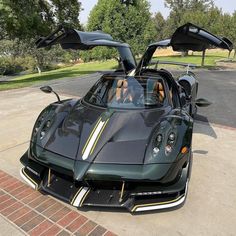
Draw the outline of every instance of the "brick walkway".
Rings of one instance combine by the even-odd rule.
[[[56,235],[60,236],[73,235],[84,235],[97,236],[101,235],[110,236],[114,236],[115,234],[102,227],[76,211],[77,210],[72,210],[48,196],[43,195],[36,191],[35,191],[17,179],[0,170],[0,212],[1,216],[16,226],[20,230],[27,235],[44,236],[51,236]]]

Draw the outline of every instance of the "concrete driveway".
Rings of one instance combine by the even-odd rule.
[[[88,208],[79,210],[83,215],[100,224],[119,235],[223,235],[235,235],[236,231],[236,161],[235,157],[236,149],[236,130],[233,128],[226,128],[222,126],[198,122],[194,128],[193,146],[194,158],[192,176],[189,187],[188,197],[185,205],[181,208],[174,211],[160,212],[152,212],[144,214],[132,215],[130,213],[94,208]],[[41,93],[37,88],[28,88],[19,90],[5,91],[0,93],[0,169],[18,178],[21,165],[19,159],[23,153],[27,150],[32,128],[35,120],[42,108],[55,100],[55,96]],[[64,92],[63,98],[67,97]]]

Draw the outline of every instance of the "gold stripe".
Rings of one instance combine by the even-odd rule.
[[[32,183],[34,183],[37,191],[38,188],[38,184],[29,176],[27,174],[23,168],[23,171],[22,169],[23,173],[27,179],[28,178]]]
[[[51,174],[51,169],[49,167],[48,174],[48,182],[47,186],[49,187],[50,186]]]
[[[72,200],[71,202],[72,206],[74,202],[80,192],[83,188],[84,187],[79,187],[81,188],[77,191]]]
[[[90,134],[90,135],[85,144],[83,149],[82,150],[82,154],[83,154],[90,140],[98,125],[101,120],[101,117],[100,117],[95,126]]]
[[[104,124],[97,137],[93,145],[89,155],[91,155],[93,152],[100,137],[102,133],[105,128],[105,127],[107,124],[109,120],[108,118],[107,120]]]
[[[88,189],[88,190],[84,196],[83,197],[81,201],[80,205],[81,207],[85,199],[90,191],[90,189]]]
[[[131,211],[133,212],[134,211],[138,208],[141,207],[150,206],[154,206],[166,204],[175,202],[182,198],[184,195],[182,195],[177,198],[173,200],[163,202],[155,203],[143,204],[134,206]]]
[[[122,202],[124,192],[125,182],[126,181],[123,181],[121,190],[119,202]]]

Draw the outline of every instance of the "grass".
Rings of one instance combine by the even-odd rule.
[[[194,52],[194,55],[189,55],[185,57],[180,56],[182,55],[163,56],[157,57],[155,58],[156,60],[171,61],[186,63],[196,64],[197,66],[201,66],[202,58],[202,54],[197,52]],[[211,68],[213,69],[216,65],[216,61],[229,58],[228,57],[228,53],[227,51],[219,50],[220,51],[213,50],[213,52],[209,51],[206,52],[205,61],[205,66],[202,68]],[[158,53],[157,54],[158,56]]]
[[[107,70],[116,68],[118,62],[114,60],[109,60],[111,61],[85,63],[46,72],[41,73],[40,75],[36,73],[34,74],[25,75],[17,77],[8,81],[0,82],[0,91],[19,88],[26,87],[39,83],[51,80],[58,79],[62,79],[81,76],[82,75],[93,73],[100,70]],[[171,61],[187,63],[191,63],[200,66],[202,58],[201,53],[196,53],[195,51],[194,55],[190,55],[185,57],[181,57],[180,55],[165,56],[161,56],[154,58],[166,61]],[[219,50],[211,50],[207,51],[205,59],[205,68],[214,69],[216,65],[216,61],[222,59],[227,59],[228,55],[227,51]],[[158,50],[156,54],[158,56]]]
[[[66,78],[77,77],[83,75],[90,74],[100,70],[107,70],[116,68],[117,62],[118,61],[112,60],[109,61],[101,62],[85,63],[68,67],[63,68],[46,72],[42,72],[41,74],[36,73],[34,74],[23,75],[15,78],[8,81],[0,82],[0,91],[19,88],[27,87],[38,83],[43,83],[41,82],[57,79],[62,79]]]

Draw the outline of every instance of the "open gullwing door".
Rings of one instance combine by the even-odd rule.
[[[56,44],[60,44],[63,49],[85,50],[89,50],[95,47],[100,46],[104,46],[116,48],[119,52],[123,67],[126,73],[136,68],[136,62],[129,45],[125,43],[118,42],[113,40],[112,36],[101,31],[87,32],[79,31],[75,29],[71,29],[60,26],[59,28],[50,34],[46,37],[42,37],[37,40],[36,43],[37,48],[48,47]]]

